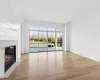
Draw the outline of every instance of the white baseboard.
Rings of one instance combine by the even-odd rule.
[[[13,64],[7,71],[7,72],[4,73],[4,75],[0,75],[0,80],[1,78],[5,78],[9,77],[9,76],[18,65],[21,61],[22,60],[19,60]]]

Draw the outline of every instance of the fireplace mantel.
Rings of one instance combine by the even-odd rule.
[[[18,41],[16,40],[0,40],[0,78],[4,78],[8,77],[11,73],[16,67],[20,62],[19,58],[18,57]],[[16,61],[5,73],[5,47],[10,46],[11,46],[14,45],[16,46]]]

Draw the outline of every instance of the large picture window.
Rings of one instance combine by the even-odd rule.
[[[37,52],[41,51],[39,52],[44,51],[49,51],[62,50],[63,49],[62,46],[63,48],[62,41],[62,32],[55,29],[56,28],[52,28],[38,27],[30,27],[30,34],[29,38],[30,36],[29,43],[30,47],[29,48],[30,52]]]

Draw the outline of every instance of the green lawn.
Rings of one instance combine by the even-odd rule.
[[[44,42],[40,42],[36,41],[38,42],[34,41],[36,42],[30,41],[30,44],[47,44]]]
[[[29,48],[48,48],[46,47],[32,47],[32,46]]]
[[[42,42],[38,41],[40,42],[36,41],[38,42],[34,41],[36,42],[30,41],[30,44],[48,44],[44,42]],[[51,45],[55,44],[51,42],[52,43],[47,43],[49,44],[53,44]]]

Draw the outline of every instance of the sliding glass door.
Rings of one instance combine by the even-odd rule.
[[[39,51],[47,51],[47,46],[48,48],[47,41],[47,32],[42,31],[42,33],[40,30],[39,35],[39,44],[38,42],[39,46],[38,49],[39,47]]]
[[[29,41],[30,49],[29,47],[30,52],[36,52],[49,51],[62,50],[63,49],[62,46],[63,48],[62,41],[63,36],[62,38],[63,35],[62,32],[58,31],[57,32],[55,28],[43,28],[35,27],[31,27],[30,30],[30,37]]]
[[[55,32],[48,32],[48,51],[52,51],[56,50],[55,41],[56,40],[55,36]]]
[[[63,37],[62,32],[56,32],[57,44],[56,50],[62,50],[62,39]]]
[[[29,40],[30,46],[30,52],[38,52],[39,51],[38,46],[39,41],[38,36],[38,31],[30,31],[30,42]]]

